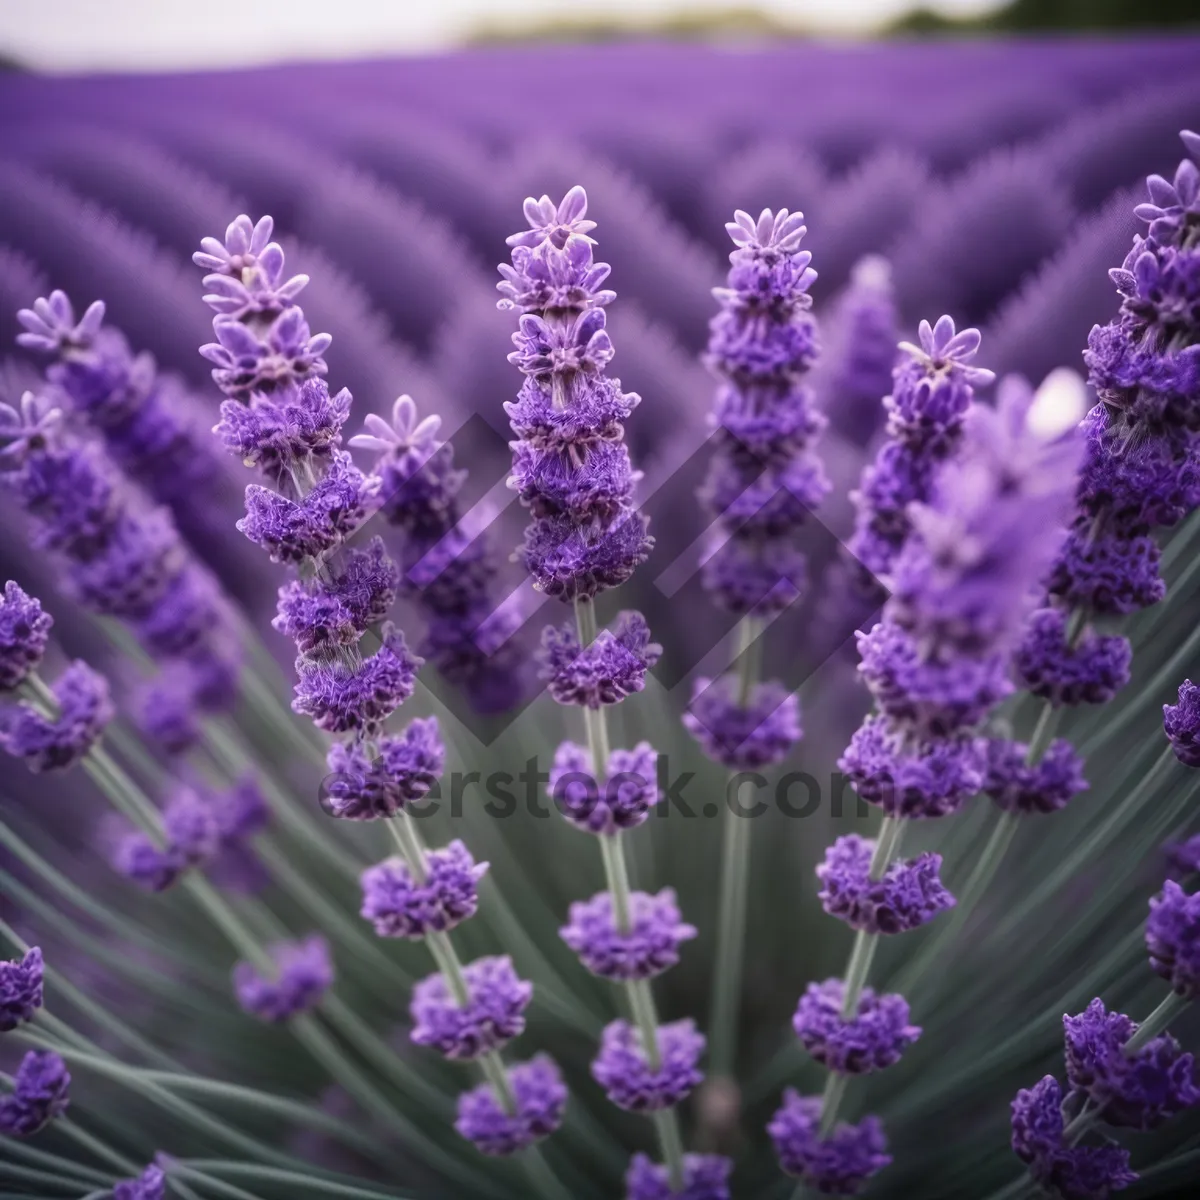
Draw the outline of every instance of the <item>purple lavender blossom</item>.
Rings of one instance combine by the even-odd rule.
[[[17,337],[18,345],[55,357],[46,376],[75,411],[102,435],[108,450],[121,468],[161,502],[169,505],[179,520],[187,520],[214,491],[219,469],[206,431],[179,383],[158,373],[154,359],[148,353],[134,354],[120,331],[104,325],[105,303],[93,301],[78,323],[68,296],[56,290],[17,315],[26,332]]]
[[[1192,1054],[1182,1053],[1176,1040],[1166,1033],[1150,1040],[1134,1054],[1128,1056],[1123,1049],[1138,1026],[1124,1014],[1108,1011],[1098,997],[1082,1014],[1063,1016],[1067,1074],[1071,1084],[1097,1108],[1099,1118],[1112,1126],[1151,1130],[1176,1114],[1200,1103],[1200,1091]]]
[[[720,381],[711,423],[716,427],[715,452],[698,498],[714,521],[711,533],[714,547],[703,568],[703,582],[716,604],[735,612],[779,610],[793,602],[804,576],[795,545],[802,524],[831,488],[812,447],[826,424],[804,379],[816,355],[816,332],[807,290],[816,278],[809,252],[799,248],[806,231],[802,214],[764,209],[757,220],[740,210],[726,227],[734,244],[727,286],[713,289],[721,310],[711,321],[706,364]],[[746,581],[753,580],[758,594],[749,596]]]
[[[443,771],[446,750],[435,717],[412,720],[401,734],[378,737],[371,748],[361,742],[350,744],[335,742],[329,749],[326,762],[329,772],[322,789],[326,810],[336,817],[352,820],[370,820],[394,817],[405,805],[426,795]]]
[[[1177,758],[1185,765],[1200,768],[1200,689],[1189,679],[1185,679],[1178,689],[1178,701],[1176,705],[1163,705],[1164,727],[1168,739]]]
[[[41,948],[34,946],[27,950],[20,961],[0,961],[0,1032],[7,1032],[32,1019],[36,1010],[42,1007],[44,995],[44,965]]]
[[[198,713],[225,710],[235,698],[240,649],[233,625],[232,610],[205,568],[187,552],[168,510],[152,504],[118,470],[99,445],[81,441],[62,430],[62,414],[48,394],[23,400],[20,413],[0,405],[0,442],[8,443],[4,454],[13,468],[2,477],[32,520],[34,545],[65,557],[67,588],[88,610],[125,620],[150,654],[172,674],[175,708],[171,749],[185,748],[186,734],[198,729]],[[224,682],[220,689],[204,689],[202,682],[219,676]]]
[[[361,916],[373,923],[376,935],[383,937],[423,938],[432,931],[446,932],[475,914],[478,905],[477,884],[489,867],[487,863],[477,863],[462,842],[456,839],[442,849],[430,851],[426,856],[426,877],[419,883],[403,860],[393,857],[363,872]]]
[[[667,888],[654,895],[634,890],[629,897],[629,929],[618,929],[611,893],[601,892],[586,901],[572,903],[569,910],[570,923],[559,931],[563,939],[580,957],[585,967],[595,975],[614,980],[649,979],[678,963],[681,943],[698,935],[696,928],[682,921],[673,889]]]
[[[705,1038],[696,1030],[694,1021],[688,1019],[659,1025],[656,1032],[657,1062],[650,1061],[641,1031],[625,1020],[613,1021],[604,1029],[600,1051],[592,1065],[592,1074],[614,1104],[633,1111],[653,1112],[672,1107],[686,1097],[704,1078],[697,1065],[705,1045]]]
[[[611,436],[639,398],[620,392],[619,383],[603,376],[614,351],[607,332],[604,308],[615,295],[599,287],[608,275],[608,266],[593,261],[586,193],[576,186],[557,207],[547,199],[526,201],[525,214],[532,228],[514,236],[511,267],[503,266],[499,307],[521,312],[510,361],[527,376],[519,401],[509,409],[517,439],[514,443],[514,486],[533,515],[519,556],[539,589],[565,600],[588,598],[627,579],[652,548],[644,517],[634,508],[633,491],[637,478],[621,443]],[[545,215],[550,208],[569,215],[551,227]]]
[[[388,555],[381,539],[373,538],[364,548],[346,550],[335,575],[327,580],[293,580],[280,588],[276,616],[271,624],[278,631],[294,640],[300,653],[311,656],[324,650],[356,644],[369,627],[384,620],[392,608],[400,583],[399,571]]]
[[[356,664],[340,659],[329,661],[313,660],[302,656],[296,660],[297,680],[292,706],[294,711],[310,716],[318,728],[334,733],[361,730],[369,734],[378,730],[390,714],[411,696],[422,660],[410,653],[402,632],[386,624],[381,632],[382,644],[375,654]]]
[[[1003,739],[987,739],[986,772],[982,790],[1004,811],[1045,814],[1061,810],[1071,799],[1089,786],[1083,774],[1083,760],[1071,744],[1063,739],[1055,739],[1037,763],[1028,763],[1028,745]]]
[[[1160,894],[1151,899],[1145,937],[1152,968],[1170,984],[1174,992],[1190,1000],[1200,997],[1200,893],[1191,896],[1175,881],[1167,880]]]
[[[561,1124],[567,1098],[567,1090],[552,1059],[545,1055],[540,1055],[529,1061],[509,1068],[508,1075],[516,1101],[516,1112],[510,1115],[502,1107],[489,1084],[484,1084],[459,1096],[456,1130],[485,1154],[500,1156],[510,1155],[555,1132]]]
[[[891,1163],[882,1126],[877,1117],[867,1117],[856,1125],[841,1123],[823,1137],[819,1130],[822,1106],[821,1097],[802,1096],[793,1089],[787,1089],[782,1106],[773,1117],[767,1128],[784,1171],[799,1178],[819,1192],[829,1195],[856,1195],[871,1176]]]
[[[892,394],[884,398],[888,438],[881,446],[872,465],[865,470],[859,490],[851,495],[857,510],[854,534],[846,545],[849,557],[867,570],[858,572],[865,592],[880,598],[879,579],[890,577],[894,559],[907,538],[909,527],[908,504],[927,501],[935,470],[957,449],[974,388],[992,383],[993,373],[972,365],[982,339],[975,328],[956,331],[953,319],[943,315],[934,326],[922,320],[919,330],[919,345],[900,343],[901,359],[894,368]]]
[[[280,1023],[317,1006],[334,981],[334,969],[327,940],[318,935],[311,935],[299,941],[273,943],[266,949],[274,967],[269,975],[253,963],[240,961],[233,970],[233,983],[239,1004],[247,1012],[267,1022]]]
[[[0,1099],[0,1131],[7,1135],[23,1138],[33,1136],[68,1108],[68,1090],[71,1077],[62,1058],[52,1051],[31,1050],[23,1058],[14,1077],[14,1092]]]
[[[1132,656],[1131,644],[1121,635],[1102,635],[1089,630],[1071,644],[1066,639],[1066,618],[1062,610],[1043,607],[1029,618],[1024,639],[1013,659],[1014,669],[1025,689],[1055,706],[1107,703],[1128,681]]]
[[[162,1169],[155,1164],[149,1164],[139,1177],[116,1182],[112,1194],[113,1200],[164,1200],[166,1193],[166,1178]]]
[[[883,714],[898,726],[923,739],[944,737],[978,725],[986,714],[1013,691],[1004,654],[991,654],[980,658],[956,656],[945,661],[925,657],[912,634],[886,619],[868,631],[855,634],[860,657],[859,671]]]
[[[774,679],[753,685],[744,705],[738,701],[736,679],[728,675],[714,681],[704,677],[696,678],[690,703],[682,718],[683,724],[709,757],[732,770],[752,770],[784,760],[802,736],[798,698]]]
[[[367,433],[350,438],[350,446],[376,452],[375,474],[380,478],[381,512],[405,536],[403,588],[422,610],[429,627],[420,651],[452,683],[464,689],[477,711],[494,711],[510,707],[520,691],[521,673],[516,648],[506,640],[511,627],[496,637],[497,605],[493,595],[498,570],[485,529],[473,534],[459,512],[459,495],[468,472],[454,467],[452,446],[437,439],[441,421],[436,415],[419,419],[414,401],[405,394],[394,403],[390,424],[374,414],[366,416]],[[491,637],[482,635],[486,624]]]
[[[819,896],[825,911],[857,929],[872,933],[895,934],[918,928],[955,903],[954,897],[942,886],[939,876],[942,856],[928,851],[909,861],[892,861],[878,881],[870,878],[870,865],[875,843],[855,835],[846,835],[836,840],[828,849],[824,860],[815,870],[822,885]]]
[[[629,695],[644,689],[646,673],[659,660],[662,646],[650,641],[649,627],[640,613],[627,611],[619,614],[612,630],[603,629],[589,646],[581,648],[577,633],[569,623],[559,628],[548,626],[543,633],[540,660],[542,664],[541,674],[552,697],[560,704],[584,706],[593,709],[617,703]]]
[[[626,1200],[730,1200],[729,1178],[732,1168],[731,1160],[722,1156],[689,1154],[683,1156],[683,1182],[682,1191],[671,1188],[668,1169],[651,1161],[646,1155],[636,1154],[625,1177]]]
[[[843,1016],[844,982],[839,979],[829,979],[821,983],[811,983],[801,998],[793,1018],[793,1027],[804,1049],[828,1070],[848,1074],[861,1074],[880,1070],[897,1063],[906,1048],[921,1036],[921,1029],[909,1023],[909,1006],[902,996],[894,994],[877,995],[870,987],[862,991],[855,1014],[849,1017]]]
[[[181,857],[173,852],[169,846],[161,845],[144,830],[127,828],[118,819],[107,839],[107,855],[109,863],[116,872],[147,892],[157,894],[166,891],[177,882],[185,867]],[[122,826],[118,832],[116,825]]]
[[[4,585],[4,594],[0,602],[0,692],[14,691],[40,665],[49,637],[49,632],[54,620],[44,612],[39,601],[28,595],[12,580]]]
[[[462,969],[469,997],[461,1006],[441,972],[428,976],[414,987],[410,1010],[413,1020],[410,1037],[417,1045],[429,1045],[450,1059],[474,1059],[503,1045],[523,1032],[525,1025],[524,1011],[532,998],[533,986],[518,977],[509,956],[494,956],[475,960]]]
[[[67,769],[84,757],[97,742],[114,714],[106,679],[83,662],[78,660],[69,665],[51,686],[56,712],[48,716],[27,702],[0,711],[0,744],[11,756],[24,759],[28,769],[35,773]]]
[[[978,739],[966,735],[939,739],[905,750],[903,736],[881,716],[868,717],[854,735],[837,764],[861,798],[895,817],[928,818],[945,816],[956,811],[980,789],[984,779],[983,760]]]
[[[1196,432],[1200,427],[1195,385],[1200,376],[1200,314],[1194,305],[1195,281],[1200,270],[1200,250],[1185,232],[1198,167],[1185,159],[1173,184],[1156,175],[1147,180],[1151,202],[1134,210],[1150,226],[1147,235],[1138,235],[1122,266],[1109,272],[1122,299],[1116,319],[1092,330],[1085,355],[1091,382],[1102,402],[1088,417],[1089,450],[1078,488],[1079,515],[1049,577],[1048,590],[1057,603],[1082,615],[1124,615],[1156,604],[1165,594],[1158,545],[1150,535],[1155,527],[1175,524],[1200,503]],[[1043,661],[1051,658],[1044,626],[1030,633],[1030,654]],[[1196,135],[1186,131],[1181,135],[1189,155],[1196,155]],[[1104,700],[1116,689],[1100,689]],[[1059,703],[1080,702],[1064,696]]]
[[[823,390],[824,407],[833,428],[858,446],[866,445],[878,426],[882,413],[881,400],[889,391],[897,355],[898,319],[893,293],[890,263],[879,255],[867,255],[856,263],[838,305],[834,323],[834,348],[829,357],[835,366]]]
[[[1048,1075],[1032,1088],[1019,1091],[1011,1106],[1012,1148],[1019,1158],[1028,1165],[1030,1173],[1042,1188],[1063,1200],[1106,1200],[1112,1191],[1122,1190],[1139,1178],[1129,1167],[1129,1151],[1112,1143],[1101,1146],[1068,1145],[1064,1138],[1063,1097],[1058,1080]]]
[[[641,742],[631,749],[619,749],[611,751],[602,782],[596,777],[588,749],[571,742],[563,742],[557,749],[548,781],[548,791],[558,810],[566,819],[584,831],[609,836],[642,824],[661,797],[657,770],[658,754],[648,742]]]

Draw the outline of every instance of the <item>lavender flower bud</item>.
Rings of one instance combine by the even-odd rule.
[[[752,770],[784,760],[802,736],[798,697],[775,680],[754,684],[744,706],[737,699],[737,681],[729,675],[714,681],[701,677],[695,681],[691,702],[682,719],[685,728],[697,740],[708,757],[734,770]]]
[[[590,646],[581,649],[577,633],[569,622],[560,628],[548,627],[543,632],[540,660],[542,664],[541,677],[548,681],[548,690],[557,703],[596,708],[617,703],[630,694],[644,690],[646,672],[658,661],[662,651],[661,645],[651,642],[649,627],[640,613],[627,611],[618,615],[613,630],[602,629]]]
[[[617,927],[611,893],[601,892],[586,901],[572,903],[569,910],[570,923],[560,930],[560,936],[580,957],[585,967],[595,975],[614,980],[649,979],[678,963],[680,944],[698,935],[696,928],[683,922],[673,890],[668,888],[654,895],[634,890],[629,897],[629,929],[623,931]]]
[[[722,1156],[687,1154],[683,1156],[683,1190],[675,1190],[671,1187],[668,1168],[652,1162],[646,1155],[636,1154],[625,1177],[626,1200],[729,1200],[731,1194],[728,1181],[732,1168],[731,1160]]]
[[[838,838],[828,849],[824,861],[815,869],[822,886],[819,896],[825,911],[857,929],[872,933],[895,934],[918,928],[955,903],[954,897],[942,886],[939,876],[941,855],[926,852],[909,861],[893,861],[879,880],[870,879],[870,864],[875,844],[854,834]]]
[[[784,1171],[799,1178],[819,1192],[830,1195],[856,1195],[870,1177],[891,1163],[881,1122],[875,1117],[867,1117],[857,1124],[840,1123],[830,1134],[820,1134],[821,1097],[802,1096],[793,1089],[787,1089],[782,1106],[773,1117],[767,1128]]]
[[[903,736],[882,716],[868,716],[855,733],[838,763],[862,800],[880,806],[890,817],[937,818],[954,812],[979,791],[984,779],[983,762],[978,739],[962,735],[930,741],[905,750]]]
[[[62,1058],[52,1051],[31,1050],[23,1058],[14,1077],[14,1092],[0,1099],[0,1131],[9,1136],[25,1138],[34,1135],[67,1109],[69,1101],[67,1095],[71,1077]]]
[[[352,744],[334,743],[329,749],[326,760],[329,773],[322,787],[327,809],[335,817],[352,820],[370,820],[393,817],[407,804],[426,795],[444,769],[445,749],[435,717],[411,721],[402,734],[381,737],[375,741],[373,754],[361,741]]]
[[[502,1107],[489,1084],[484,1084],[459,1096],[456,1130],[485,1154],[500,1156],[512,1154],[555,1132],[561,1124],[567,1098],[567,1090],[552,1059],[545,1055],[540,1055],[531,1060],[508,1068],[508,1075],[516,1101],[516,1112],[510,1115]]]
[[[648,1059],[640,1030],[624,1020],[613,1021],[604,1028],[600,1052],[592,1065],[592,1074],[614,1104],[633,1111],[653,1112],[672,1107],[686,1097],[704,1078],[697,1065],[705,1045],[705,1038],[696,1030],[694,1021],[687,1019],[660,1025],[657,1030],[658,1065],[654,1067]]]
[[[136,1178],[119,1181],[114,1187],[112,1194],[113,1200],[164,1200],[166,1193],[166,1178],[163,1169],[152,1163]]]
[[[1174,992],[1190,1000],[1200,997],[1200,894],[1190,895],[1177,883],[1168,879],[1161,893],[1151,900],[1145,936],[1152,968],[1170,984]]]
[[[1138,1026],[1124,1014],[1108,1011],[1097,997],[1082,1014],[1063,1016],[1068,1081],[1096,1107],[1100,1119],[1113,1126],[1146,1130],[1155,1128],[1172,1116],[1200,1102],[1200,1088],[1195,1081],[1193,1055],[1182,1052],[1174,1038],[1166,1034],[1155,1037],[1133,1055],[1126,1055],[1123,1048]]]
[[[48,718],[28,704],[21,704],[0,713],[0,744],[11,756],[24,759],[28,769],[35,773],[67,769],[84,757],[96,743],[114,714],[107,680],[78,659],[68,666],[51,687],[57,715]]]
[[[518,977],[508,955],[480,958],[466,965],[463,970],[468,992],[467,1002],[460,1006],[442,973],[438,972],[421,981],[414,987],[410,1010],[414,1022],[410,1037],[415,1044],[432,1046],[449,1059],[474,1059],[501,1046],[522,1033],[525,1027],[524,1011],[532,998],[533,986]]]
[[[377,936],[419,939],[434,931],[446,932],[475,914],[478,904],[477,884],[489,867],[487,863],[477,863],[463,843],[456,839],[443,849],[430,851],[426,856],[426,878],[418,883],[403,860],[393,857],[363,872],[361,916],[373,922]]]
[[[32,1019],[36,1010],[42,1007],[43,997],[44,966],[42,952],[39,947],[34,946],[27,950],[20,961],[0,961],[0,1032],[7,1032]]]
[[[1097,1147],[1068,1145],[1064,1139],[1063,1100],[1061,1086],[1053,1076],[1046,1076],[1032,1088],[1019,1091],[1011,1106],[1012,1148],[1041,1187],[1064,1200],[1106,1200],[1111,1191],[1122,1190],[1139,1178],[1129,1167],[1129,1151],[1114,1144]]]
[[[1185,765],[1200,768],[1200,688],[1186,678],[1179,688],[1177,705],[1163,705],[1165,732],[1177,758]]]
[[[400,631],[387,624],[382,632],[382,645],[377,652],[356,666],[342,660],[320,661],[300,657],[295,661],[298,677],[292,706],[294,711],[310,716],[319,728],[335,733],[361,730],[369,734],[376,732],[391,713],[411,696],[422,660],[411,654]]]
[[[233,982],[238,1002],[245,1011],[267,1022],[281,1023],[316,1006],[334,981],[334,970],[328,942],[320,935],[313,935],[298,941],[272,943],[266,950],[275,967],[270,978],[251,962],[239,962],[233,970]]]
[[[526,200],[525,215],[532,228],[510,238],[512,265],[501,267],[501,308],[521,311],[510,361],[528,376],[517,404],[509,406],[515,432],[513,485],[533,514],[519,556],[539,589],[565,600],[590,597],[627,579],[651,548],[644,517],[633,508],[633,490],[638,478],[620,441],[620,422],[637,403],[637,397],[620,395],[619,384],[603,377],[613,353],[603,309],[615,296],[601,287],[609,268],[593,261],[586,193],[575,186],[557,207],[547,198]]]
[[[906,1048],[921,1036],[921,1028],[909,1024],[909,1006],[902,996],[895,994],[877,994],[869,987],[862,991],[855,1014],[848,1018],[843,1015],[844,981],[830,978],[822,983],[811,983],[801,998],[793,1019],[793,1027],[801,1043],[810,1055],[829,1070],[847,1074],[862,1074],[880,1070],[897,1063]]]
[[[1023,640],[1013,659],[1014,669],[1024,688],[1055,706],[1106,703],[1128,682],[1132,652],[1128,639],[1118,635],[1102,635],[1087,631],[1071,646],[1066,641],[1066,617],[1060,610],[1047,608],[1036,611],[1028,622]]]
[[[646,742],[639,743],[631,750],[618,749],[611,751],[602,783],[593,771],[591,757],[585,748],[571,742],[563,742],[557,749],[548,781],[548,791],[560,813],[573,824],[587,832],[611,836],[621,830],[633,828],[643,823],[661,797],[657,776],[658,753]]]
[[[274,628],[294,640],[301,654],[311,655],[327,649],[356,644],[369,627],[384,620],[394,604],[400,581],[399,571],[388,555],[381,538],[375,537],[364,548],[348,548],[335,566],[333,577],[328,580],[294,580],[280,588],[277,615],[272,622]]]
[[[1003,739],[989,739],[986,744],[986,772],[982,789],[1002,810],[1023,813],[1048,813],[1061,810],[1075,796],[1089,787],[1083,773],[1083,760],[1071,744],[1063,739],[1053,741],[1037,764],[1028,764],[1028,745]]]
[[[29,596],[12,580],[5,584],[3,597],[0,601],[0,692],[14,691],[38,667],[44,654],[53,620],[42,608],[38,599]]]

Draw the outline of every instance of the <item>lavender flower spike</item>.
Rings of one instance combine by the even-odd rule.
[[[696,1064],[704,1042],[690,1021],[660,1027],[647,978],[675,962],[679,942],[695,932],[680,920],[671,895],[630,895],[622,832],[642,822],[659,795],[654,750],[644,742],[631,751],[609,750],[606,708],[643,689],[647,673],[662,653],[640,613],[622,612],[611,629],[597,630],[594,597],[626,581],[653,545],[634,498],[639,477],[623,439],[624,423],[641,400],[605,374],[615,351],[607,330],[606,309],[616,294],[602,287],[610,267],[595,261],[585,191],[575,186],[557,206],[547,197],[525,201],[529,229],[510,237],[511,265],[501,266],[500,308],[520,312],[511,361],[525,376],[518,399],[506,406],[514,434],[510,485],[531,515],[520,557],[538,589],[575,605],[575,624],[543,631],[541,670],[554,701],[584,708],[587,750],[569,741],[559,745],[549,783],[554,800],[568,820],[601,838],[608,893],[574,909],[563,935],[593,971],[623,982],[638,1025],[617,1021],[608,1026],[592,1072],[618,1106],[659,1113],[659,1130],[670,1186],[677,1192],[684,1184],[682,1141],[672,1107],[701,1080]]]
[[[42,952],[38,946],[28,949],[20,961],[0,961],[0,1032],[7,1032],[32,1019],[36,1010],[42,1007],[44,966]]]
[[[23,1138],[34,1135],[67,1109],[69,1103],[67,1095],[71,1077],[62,1058],[52,1051],[32,1050],[24,1056],[14,1078],[14,1093],[0,1099],[0,1131],[8,1135]]]
[[[502,268],[500,307],[521,312],[511,360],[527,377],[516,402],[505,405],[515,432],[513,485],[533,515],[520,556],[538,588],[563,600],[587,599],[628,579],[653,545],[646,533],[646,519],[634,508],[633,488],[637,478],[620,437],[621,424],[641,400],[603,373],[613,353],[603,310],[613,295],[598,288],[610,269],[593,261],[590,231],[596,223],[584,219],[587,201],[582,188],[575,188],[557,208],[547,200],[525,203],[531,229],[514,237],[511,267]]]
[[[313,935],[299,942],[277,943],[267,949],[275,970],[269,975],[250,962],[237,963],[232,976],[239,1005],[247,1012],[269,1022],[281,1023],[314,1007],[333,983],[334,973],[329,946],[323,937]]]
[[[29,596],[12,580],[4,585],[4,594],[0,601],[0,691],[9,692],[15,690],[40,663],[47,643],[53,619],[43,611],[38,600]]]

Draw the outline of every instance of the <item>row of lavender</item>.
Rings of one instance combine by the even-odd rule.
[[[242,532],[299,575],[281,590],[277,624],[299,647],[295,708],[325,731],[350,737],[328,751],[336,816],[391,819],[402,856],[369,874],[364,910],[384,932],[427,939],[440,969],[415,994],[413,1039],[482,1063],[489,1081],[460,1104],[459,1129],[494,1153],[522,1148],[558,1124],[565,1095],[547,1059],[508,1072],[494,1053],[521,1030],[530,992],[504,958],[460,966],[445,932],[474,912],[478,869],[462,844],[427,853],[405,811],[442,772],[437,725],[415,721],[401,736],[384,733],[385,719],[411,694],[419,661],[385,619],[402,577],[379,541],[359,550],[344,543],[378,509],[405,534],[407,579],[427,568],[452,598],[430,606],[470,635],[478,625],[479,575],[465,545],[453,543],[458,472],[409,401],[350,444],[382,453],[377,470],[365,475],[339,446],[350,398],[323,385],[325,337],[310,334],[270,228],[242,218],[203,251],[218,340],[205,350],[228,397],[218,431],[228,447],[262,471],[269,485],[249,487]],[[822,870],[825,904],[862,933],[846,985],[818,986],[803,1001],[796,1028],[821,1061],[851,1072],[888,1065],[915,1036],[902,1001],[862,993],[874,936],[920,925],[952,901],[938,883],[935,856],[893,864],[903,819],[947,815],[984,784],[1014,808],[1056,808],[1078,789],[1078,767],[1064,750],[1023,764],[1002,746],[985,764],[975,730],[1011,687],[1006,676],[1029,592],[1044,579],[1064,538],[1045,512],[1066,508],[1077,445],[1030,426],[1032,397],[1012,384],[994,416],[971,408],[970,387],[989,377],[969,364],[980,339],[942,319],[903,360],[888,408],[890,435],[864,497],[887,476],[896,498],[885,532],[900,544],[885,570],[894,590],[882,623],[862,637],[863,669],[881,710],[854,739],[845,765],[864,795],[889,809],[875,852],[860,839],[842,839]],[[556,779],[650,775],[651,748],[609,752],[605,708],[641,688],[658,652],[637,613],[597,633],[593,596],[625,581],[650,549],[622,427],[637,400],[603,375],[612,351],[604,320],[606,266],[594,263],[582,189],[558,204],[528,201],[529,233],[516,236],[502,302],[523,312],[512,359],[528,380],[510,414],[515,434],[512,484],[532,513],[522,560],[543,592],[575,603],[577,628],[547,631],[544,669],[555,700],[584,707],[589,747],[561,746]],[[1092,347],[1107,407],[1091,419],[1091,455],[1080,493],[1087,525],[1067,541],[1050,589],[1084,611],[1159,599],[1148,527],[1176,522],[1192,504],[1187,398],[1193,390],[1192,231],[1196,170],[1186,163],[1174,184],[1151,184],[1159,215],[1118,282],[1127,298],[1124,324]],[[734,222],[734,267],[713,332],[712,359],[730,385],[717,406],[723,447],[704,494],[734,535],[709,558],[713,594],[736,611],[764,616],[799,575],[787,539],[825,487],[808,445],[820,425],[798,383],[813,353],[805,292],[811,276],[798,218],[768,213]],[[67,559],[76,596],[130,623],[146,650],[193,675],[216,660],[224,610],[215,588],[193,588],[169,522],[152,523],[92,443],[62,441],[60,410],[33,396],[9,416],[16,485],[46,547]],[[697,1082],[701,1040],[690,1023],[660,1025],[646,980],[672,964],[688,935],[670,895],[630,892],[620,832],[643,821],[657,793],[644,785],[568,795],[568,810],[600,840],[610,890],[575,910],[565,936],[595,973],[624,981],[634,1022],[609,1025],[593,1072],[618,1105],[657,1114],[664,1166],[635,1160],[630,1194],[723,1194],[726,1163],[684,1156],[672,1108]],[[44,623],[20,591],[12,594],[16,682],[30,690],[5,730],[6,746],[41,768],[86,760],[118,792],[129,790],[93,745],[110,712],[100,678],[84,668],[51,691],[26,674],[44,642]],[[837,1090],[820,1106],[791,1097],[772,1126],[785,1165],[827,1192],[851,1188],[884,1159],[878,1126],[834,1130]],[[799,736],[793,698],[752,698],[702,688],[689,716],[693,732],[726,764],[780,756]],[[320,1002],[333,977],[322,941],[251,951],[236,976],[243,1005],[273,1020],[297,1017]],[[216,849],[206,804],[122,841],[130,873],[158,889],[211,858]],[[1122,674],[1121,655],[1048,609],[1035,619],[1022,677],[1085,672],[1078,699],[1104,699],[1090,673]],[[79,324],[59,295],[29,313],[30,345],[90,366],[103,313],[93,307]],[[1180,922],[1157,926],[1158,960],[1180,960]],[[35,988],[36,958],[12,974],[21,996]],[[1130,423],[1115,451],[1108,432],[1110,408]],[[65,374],[54,382],[84,411]],[[381,643],[369,656],[358,645],[368,635]],[[184,612],[160,615],[183,592]],[[184,640],[157,642],[160,625]]]

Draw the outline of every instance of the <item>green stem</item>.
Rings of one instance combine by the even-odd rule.
[[[1171,1022],[1187,1008],[1188,1002],[1184,997],[1172,991],[1137,1028],[1124,1047],[1123,1051],[1126,1056],[1132,1056],[1150,1040],[1167,1029]]]
[[[737,1031],[741,997],[752,825],[732,810],[727,788],[725,811],[722,817],[723,830],[721,867],[718,891],[718,920],[711,1005],[710,1038],[711,1075],[715,1078],[733,1076],[737,1052]],[[738,703],[744,707],[748,704],[759,673],[763,640],[760,621],[747,615],[738,625]]]

